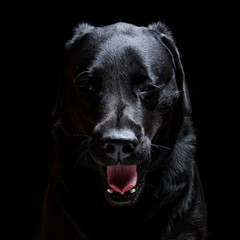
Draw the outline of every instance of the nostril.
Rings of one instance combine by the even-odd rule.
[[[130,143],[126,144],[125,144],[122,149],[122,152],[126,154],[133,153],[135,148],[134,144]]]
[[[115,146],[109,143],[108,143],[104,145],[104,149],[106,153],[113,153],[115,150]]]
[[[138,140],[134,133],[132,131],[128,130],[110,130],[100,136],[101,137],[95,140],[98,140],[99,153],[101,154],[105,154],[106,158],[111,158],[117,160],[122,160],[134,154],[138,145]]]

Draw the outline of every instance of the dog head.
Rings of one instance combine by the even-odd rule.
[[[179,131],[182,119],[191,114],[191,106],[179,53],[176,47],[171,33],[165,25],[160,22],[152,24],[147,27],[138,27],[128,23],[119,23],[102,27],[94,27],[88,24],[80,24],[75,28],[73,38],[66,43],[66,61],[64,66],[58,100],[54,112],[58,120],[58,126],[68,138],[68,144],[76,159],[82,167],[95,169],[104,181],[102,187],[105,196],[109,203],[116,206],[127,206],[133,204],[140,195],[144,187],[145,180],[148,173],[159,167],[161,160],[171,153]],[[79,145],[87,146],[84,150]]]

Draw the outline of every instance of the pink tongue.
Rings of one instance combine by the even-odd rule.
[[[108,185],[113,189],[123,195],[124,193],[132,188],[136,185],[137,181],[137,176],[136,165],[132,165],[130,166],[126,165],[122,165],[119,164],[117,165],[108,166],[107,169],[107,177]]]

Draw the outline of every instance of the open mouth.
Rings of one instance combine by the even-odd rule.
[[[121,207],[128,206],[134,203],[140,194],[141,190],[140,178],[142,174],[142,166],[138,165],[123,165],[119,164],[117,165],[112,165],[105,167],[101,167],[103,175],[104,181],[103,187],[104,185],[105,196],[109,203],[115,206]]]

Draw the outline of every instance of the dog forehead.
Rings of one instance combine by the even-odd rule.
[[[163,51],[163,45],[158,41],[156,39],[151,33],[148,28],[144,27],[139,27],[131,24],[123,23],[118,23],[116,24],[110,25],[102,28],[98,37],[99,37],[100,53],[104,53],[111,54],[115,55],[123,53],[126,49],[133,49],[139,53],[144,54],[142,55],[158,53]]]
[[[133,67],[138,65],[139,67],[147,68],[152,66],[153,64],[155,68],[162,68],[166,62],[169,67],[171,63],[167,61],[170,60],[168,54],[166,50],[160,41],[156,39],[149,29],[145,27],[139,27],[134,25],[123,23],[118,23],[105,27],[95,29],[95,37],[94,37],[97,46],[96,53],[92,62],[92,67],[97,69],[98,68],[115,67],[119,68],[120,67],[129,66]]]

